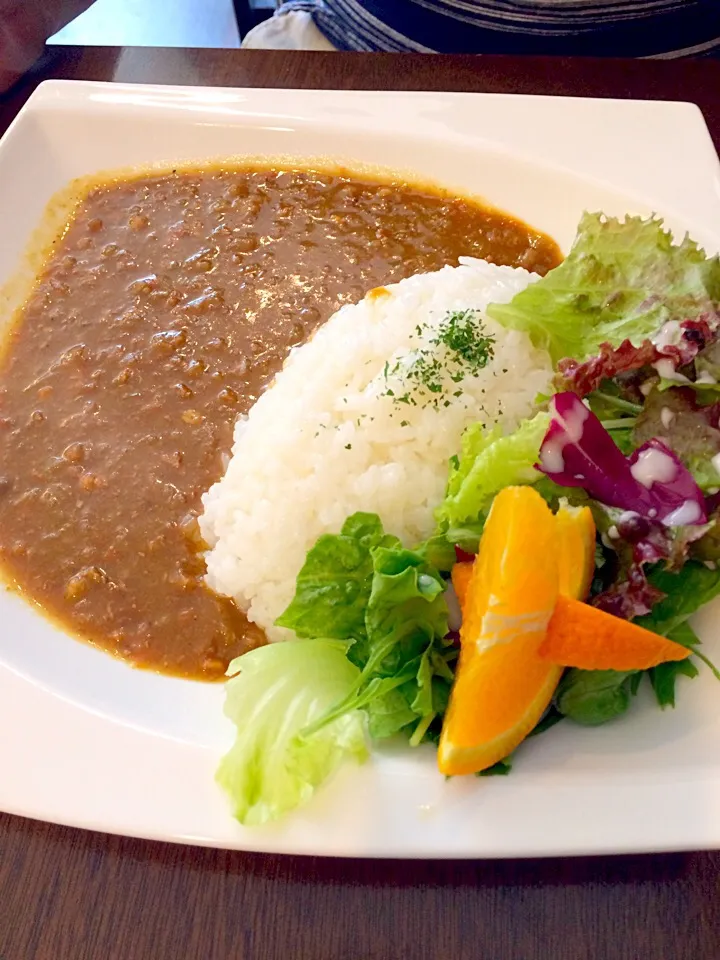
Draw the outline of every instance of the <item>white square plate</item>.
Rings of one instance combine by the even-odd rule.
[[[222,715],[222,688],[139,672],[67,637],[11,592],[1,592],[0,605],[0,808],[17,814],[118,833],[251,850],[378,857],[498,857],[669,850],[720,846],[720,689],[707,672],[691,683],[682,683],[677,710],[660,712],[645,698],[627,718],[599,730],[563,724],[525,749],[510,778],[443,780],[436,771],[432,749],[380,750],[364,768],[350,764],[306,808],[280,825],[246,830],[234,822],[212,775],[233,734]],[[39,87],[0,144],[0,284],[8,279],[49,198],[75,176],[131,165],[242,154],[333,158],[403,170],[488,199],[554,236],[566,250],[583,209],[664,214],[675,231],[689,230],[712,251],[720,248],[720,167],[699,110],[688,104],[460,94],[211,89],[51,82]],[[718,607],[705,609],[696,623],[711,655],[720,656]],[[0,325],[9,311],[0,304]]]

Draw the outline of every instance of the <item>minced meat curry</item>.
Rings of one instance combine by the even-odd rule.
[[[544,273],[561,260],[556,244],[516,220],[473,202],[428,189],[356,179],[344,174],[215,168],[138,177],[93,188],[56,244],[45,271],[9,333],[0,368],[0,555],[6,579],[72,633],[140,666],[199,679],[220,679],[230,659],[264,638],[231,601],[214,595],[203,583],[204,565],[196,533],[201,494],[222,475],[236,417],[247,412],[292,346],[302,342],[343,303],[357,301],[371,288],[455,262],[465,254]]]

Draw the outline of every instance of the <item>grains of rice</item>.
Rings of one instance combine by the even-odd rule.
[[[444,495],[448,459],[458,451],[464,427],[478,420],[510,431],[532,411],[534,396],[547,390],[552,373],[549,355],[533,346],[523,333],[503,329],[483,314],[489,302],[507,302],[537,277],[525,271],[463,257],[459,266],[419,275],[367,295],[359,304],[342,307],[306,344],[293,350],[273,383],[235,427],[233,453],[225,474],[203,497],[202,534],[210,546],[207,558],[209,584],[230,597],[275,641],[292,635],[272,624],[293,597],[296,576],[308,550],[322,532],[338,532],[347,516],[358,510],[379,513],[386,528],[410,547],[434,532],[433,511]],[[476,310],[485,332],[495,338],[494,355],[485,367],[455,384],[450,377],[457,369],[443,363],[442,393],[430,395],[406,376],[418,356],[442,355],[443,348],[432,342],[449,311]],[[397,400],[409,394],[416,404]]]

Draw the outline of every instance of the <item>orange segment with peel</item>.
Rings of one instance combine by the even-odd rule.
[[[664,662],[684,660],[691,654],[691,650],[635,624],[573,599],[560,596],[558,600],[539,651],[542,657],[556,664],[590,670],[614,670],[621,671],[644,670]]]
[[[557,528],[555,517],[539,494],[531,486],[506,487],[495,498],[484,528],[479,554],[474,563],[464,603],[460,657],[439,744],[438,759],[440,771],[448,776],[482,771],[508,755],[534,727],[547,707],[563,669],[540,658],[538,651],[558,595]]]

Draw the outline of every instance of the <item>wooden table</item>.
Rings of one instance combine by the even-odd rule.
[[[383,862],[339,861],[239,854],[109,837],[0,815],[0,960],[306,960],[677,960],[717,960],[720,955],[720,853],[514,862]],[[39,80],[48,77],[246,86],[461,90],[690,100],[699,103],[720,146],[720,62],[650,62],[334,54],[163,50],[97,49],[61,51],[0,102],[0,131],[7,125]]]

